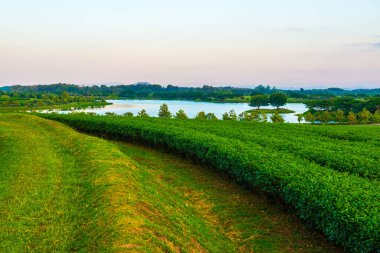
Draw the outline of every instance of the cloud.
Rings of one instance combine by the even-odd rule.
[[[372,45],[376,48],[379,48],[380,50],[380,42],[376,43],[375,43]]]

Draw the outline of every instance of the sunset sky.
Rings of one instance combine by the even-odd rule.
[[[278,87],[342,87],[346,88],[367,87],[380,87],[380,0],[159,0],[67,0],[63,1],[43,0],[0,0],[0,85],[25,84],[42,84],[62,82],[81,84],[116,82],[128,84],[143,81],[155,83],[194,86],[206,84],[217,85],[234,85],[238,86],[264,84],[274,85]]]

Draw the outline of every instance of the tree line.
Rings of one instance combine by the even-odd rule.
[[[360,112],[356,113],[351,111],[346,115],[343,110],[339,109],[334,112],[327,111],[327,110],[315,112],[316,113],[306,112],[308,113],[298,115],[298,121],[300,122],[304,120],[311,123],[320,123],[325,124],[329,123],[350,124],[352,125],[357,124],[380,124],[380,109],[378,109],[372,113],[364,107]]]
[[[338,88],[318,89],[305,89],[293,90],[279,89],[275,87],[260,85],[250,88],[241,88],[228,86],[222,87],[215,87],[208,85],[204,85],[201,87],[183,87],[172,85],[163,86],[156,84],[152,84],[143,82],[138,84],[109,86],[103,85],[81,86],[73,84],[66,84],[62,83],[45,85],[39,85],[25,86],[19,85],[0,87],[0,91],[9,95],[12,93],[18,93],[22,96],[30,97],[40,93],[61,94],[65,91],[74,96],[97,96],[117,98],[142,99],[192,100],[211,101],[223,101],[228,99],[237,98],[259,94],[270,95],[277,92],[285,93],[290,98],[295,98],[307,100],[314,100],[328,99],[347,95],[356,98],[365,98],[369,96],[380,95],[380,89],[365,89],[347,90]]]
[[[223,114],[221,120],[239,121],[267,122],[268,122],[269,118],[273,123],[284,123],[285,121],[283,117],[277,112],[273,113],[270,117],[264,112],[258,112],[254,111],[250,112],[244,112],[237,114],[233,109]],[[191,118],[181,109],[174,113],[170,112],[169,108],[167,104],[162,104],[159,109],[158,116],[160,118],[168,118],[187,119]],[[197,113],[193,119],[200,120],[220,120],[214,113],[207,113],[203,111]],[[137,113],[136,117],[150,117],[150,115],[143,109]],[[127,112],[122,115],[128,117],[134,117],[135,115],[131,112]],[[112,115],[116,116],[116,114],[111,112],[107,112],[106,115],[112,116]],[[95,113],[86,113],[92,115]]]
[[[323,111],[332,111],[334,112],[338,110],[342,110],[346,115],[350,112],[358,113],[365,108],[372,113],[380,109],[380,96],[375,96],[364,99],[356,99],[352,97],[346,96],[341,96],[343,97],[338,97],[327,99],[315,100],[305,101],[305,104],[311,113]]]
[[[68,92],[64,91],[60,95],[50,94],[41,93],[29,96],[21,96],[21,94],[16,93],[12,93],[12,96],[5,94],[0,94],[0,107],[36,107],[45,106],[66,104],[73,103],[98,102],[106,102],[103,98],[99,97],[89,96],[71,96]]]
[[[266,106],[271,105],[279,109],[279,107],[284,105],[287,103],[288,97],[286,94],[278,92],[277,92],[270,95],[263,94],[259,94],[251,96],[251,99],[249,105],[253,107],[257,107],[257,109],[260,109],[261,106]]]

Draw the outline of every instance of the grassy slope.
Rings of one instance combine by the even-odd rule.
[[[113,144],[97,138],[78,133],[59,123],[27,115],[0,114],[0,228],[0,252],[39,251],[142,251],[146,252],[169,251],[200,252],[204,251],[219,252],[246,251],[264,252],[273,251],[327,252],[336,250],[327,244],[321,237],[308,231],[291,215],[286,214],[274,205],[268,204],[263,197],[258,197],[222,179],[217,174],[171,156],[162,154],[145,148],[122,144]]]

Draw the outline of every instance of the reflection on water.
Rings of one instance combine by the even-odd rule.
[[[230,111],[232,108],[237,114],[252,109],[247,103],[217,103],[203,102],[181,101],[155,100],[108,100],[107,102],[114,103],[111,105],[107,105],[103,107],[99,108],[74,109],[74,111],[83,112],[93,112],[102,115],[109,111],[120,115],[126,112],[131,112],[135,115],[144,108],[150,116],[158,116],[159,106],[165,103],[169,106],[169,110],[173,113],[177,112],[179,109],[183,109],[189,117],[194,117],[198,112],[203,111],[207,113],[210,112],[214,113],[219,118],[221,118],[223,113]],[[286,122],[297,123],[297,114],[307,111],[307,109],[304,104],[298,103],[292,103],[282,107],[288,109],[295,111],[295,113],[289,114],[282,114]],[[55,112],[66,113],[69,111],[57,110],[54,110]],[[273,109],[274,107],[270,106],[260,107],[266,109]]]

